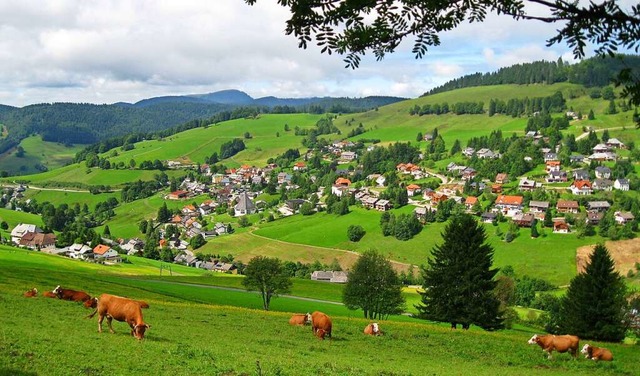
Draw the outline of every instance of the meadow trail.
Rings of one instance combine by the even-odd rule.
[[[618,130],[626,128],[624,127],[612,127],[610,128],[594,129],[593,132],[602,132],[605,130],[611,131],[612,130]],[[577,136],[575,140],[578,141],[588,136],[590,132],[585,132]]]
[[[238,288],[228,287],[209,285],[197,284],[193,283],[179,282],[161,281],[153,279],[148,279],[132,278],[132,280],[142,281],[148,283],[164,284],[175,285],[187,286],[199,288],[215,289],[219,290],[228,291],[251,293],[260,294],[256,291],[248,291],[244,289]],[[343,305],[343,303],[334,301],[325,300],[303,297],[283,294],[277,296],[293,299],[305,301],[315,302],[324,304]]]

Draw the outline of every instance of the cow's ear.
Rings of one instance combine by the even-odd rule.
[[[151,325],[147,324],[145,324],[145,326],[147,329],[151,328]]]

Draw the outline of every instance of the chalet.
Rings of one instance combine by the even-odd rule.
[[[373,196],[366,196],[362,201],[364,207],[371,209],[375,209],[375,205],[378,200],[378,198]]]
[[[590,201],[588,202],[587,203],[587,210],[590,212],[603,212],[607,211],[610,207],[611,206],[608,201]]]
[[[536,187],[536,181],[525,178],[522,178],[519,183],[518,187],[520,191],[533,191]]]
[[[472,181],[469,185],[471,189],[480,191],[484,191],[486,187],[486,185],[484,182],[480,182]],[[464,187],[461,188],[464,189]]]
[[[595,179],[592,184],[592,188],[593,190],[604,191],[612,191],[614,182],[608,179]]]
[[[557,160],[550,160],[545,162],[545,170],[548,174],[549,173],[553,171],[560,171],[561,166],[561,162]]]
[[[492,184],[491,187],[491,193],[497,194],[502,193],[503,189],[502,184]]]
[[[425,207],[416,207],[413,212],[416,218],[422,223],[426,222],[426,219],[427,213],[429,209]]]
[[[553,232],[556,233],[563,233],[565,234],[570,232],[570,229],[568,224],[564,222],[560,221],[556,221],[558,222],[554,222],[553,227]]]
[[[413,197],[415,195],[420,193],[421,192],[421,188],[419,185],[413,184],[411,184],[406,187],[407,193],[407,194],[409,197]]]
[[[188,192],[183,190],[179,190],[169,193],[168,198],[168,199],[173,200],[177,200],[186,198],[188,194]]]
[[[549,161],[556,161],[558,160],[558,156],[557,153],[552,152],[548,152],[544,154],[544,159],[545,163]]]
[[[573,182],[569,188],[573,194],[578,195],[589,195],[593,193],[592,184],[587,180],[577,180]]]
[[[617,158],[616,154],[611,152],[596,152],[587,157],[588,162],[593,161],[615,161]]]
[[[431,133],[425,133],[423,137],[423,140],[426,141],[432,141],[433,139],[433,134]]]
[[[471,157],[475,154],[475,149],[470,147],[468,147],[464,149],[463,148],[462,153],[463,155],[470,158]]]
[[[332,187],[332,193],[340,197],[344,195],[348,194],[349,188],[351,184],[351,182],[348,178],[338,177]]]
[[[340,154],[340,159],[344,161],[352,161],[356,159],[357,158],[357,154],[354,152],[349,151],[345,151]]]
[[[241,216],[255,213],[257,209],[255,205],[247,193],[248,192],[243,192],[239,194],[236,205],[234,207],[234,216]]]
[[[468,196],[465,200],[464,204],[466,208],[468,211],[472,210],[473,206],[477,203],[479,202],[477,197],[473,196]]]
[[[237,274],[237,267],[231,263],[227,263],[219,262],[213,266],[212,270],[216,272],[226,273],[231,274]]]
[[[391,209],[393,207],[392,206],[389,200],[379,199],[381,200],[377,200],[375,204],[375,209],[379,211],[387,211]]]
[[[144,244],[140,239],[136,238],[131,238],[125,244],[121,245],[121,249],[126,252],[127,255],[136,255],[140,252],[141,252],[144,246]]]
[[[544,213],[548,210],[549,206],[549,202],[545,201],[530,201],[529,204],[529,208],[530,212],[535,213]]]
[[[614,213],[614,218],[616,222],[617,223],[623,225],[632,221],[635,220],[635,216],[630,212],[624,212],[618,211]]]
[[[214,231],[219,235],[221,235],[227,233],[227,231],[228,227],[222,223],[220,222],[219,222],[214,225]]]
[[[184,206],[181,211],[183,215],[188,216],[196,216],[198,213],[198,211],[194,205],[190,204],[185,206]]]
[[[625,145],[621,141],[616,138],[609,138],[611,139],[607,140],[606,145],[611,148],[625,148]]]
[[[509,182],[508,175],[507,173],[498,173],[495,178],[495,183],[500,184],[504,184]]]
[[[629,191],[630,186],[629,185],[629,181],[626,179],[619,178],[614,181],[614,185],[613,185],[615,189],[625,191]]]
[[[52,233],[32,232],[26,232],[20,239],[18,245],[32,249],[50,249],[55,248],[56,235]]]
[[[603,166],[597,166],[595,169],[595,174],[596,178],[603,179],[609,179],[611,176],[611,170],[609,167]]]
[[[518,213],[512,217],[513,222],[518,226],[520,227],[524,227],[528,228],[532,227],[533,224],[535,220],[534,214],[532,213]]]
[[[285,205],[293,212],[295,213],[300,207],[303,204],[309,201],[302,199],[290,199],[285,201]]]
[[[278,184],[289,184],[291,181],[292,177],[293,176],[284,172],[280,172],[277,176],[277,180]]]
[[[27,233],[43,233],[43,230],[38,227],[39,226],[32,224],[20,223],[15,226],[10,235],[11,237],[11,241],[15,244],[19,244],[22,237]]]
[[[486,148],[482,148],[476,152],[476,156],[481,159],[492,159],[499,158],[500,155],[497,153],[495,153],[491,150]]]
[[[579,154],[577,155],[570,155],[569,158],[570,163],[574,164],[583,162],[585,158],[583,155]]]
[[[68,257],[75,259],[81,259],[85,260],[93,258],[93,250],[90,246],[83,244],[75,243],[68,247]]]
[[[577,169],[572,172],[572,176],[574,180],[590,180],[589,172],[587,170],[583,169]]]
[[[342,271],[314,271],[311,276],[312,280],[329,282],[336,283],[346,283],[348,280],[348,276],[346,272]]]
[[[481,216],[481,221],[484,223],[493,223],[497,218],[497,214],[492,212],[483,212]]]
[[[473,179],[477,175],[477,171],[474,169],[470,167],[468,167],[461,171],[461,178],[464,180],[469,180]]]
[[[557,212],[560,213],[568,213],[577,214],[579,211],[579,204],[577,201],[571,200],[558,200],[556,207]]]
[[[436,205],[449,199],[449,196],[446,194],[437,192],[433,192],[433,194],[430,199],[432,204],[432,205]]]
[[[197,262],[200,261],[191,251],[187,251],[182,253],[181,253],[174,257],[174,262],[176,263],[183,264],[188,266],[195,267]]]
[[[523,198],[524,197],[520,196],[498,195],[494,205],[496,209],[497,209],[503,212],[514,211],[514,210],[521,211],[523,207]]]
[[[610,147],[605,144],[600,143],[593,147],[592,150],[595,153],[605,153],[611,151],[611,147]]]
[[[116,251],[107,245],[99,244],[93,249],[94,259],[100,259],[119,262],[120,261],[120,257]]]
[[[598,225],[604,216],[604,212],[588,212],[587,214],[586,223],[589,224],[594,225]]]
[[[568,180],[566,171],[552,171],[550,172],[549,172],[545,179],[548,183],[567,182]]]
[[[305,162],[299,161],[301,162],[296,162],[293,167],[293,170],[296,171],[302,171],[306,170],[307,166],[306,166]]]

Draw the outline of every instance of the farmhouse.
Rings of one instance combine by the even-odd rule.
[[[503,212],[503,214],[509,214],[510,212],[521,211],[523,207],[523,196],[517,196],[499,195],[495,202],[495,209]]]
[[[21,239],[25,234],[30,232],[33,233],[43,233],[43,230],[37,226],[33,224],[18,223],[11,232],[11,241],[15,244],[19,244]]]
[[[94,259],[100,259],[119,262],[120,258],[117,251],[106,245],[99,244],[93,249]]]
[[[336,283],[346,283],[348,280],[348,276],[346,272],[340,271],[314,271],[311,276],[312,280],[329,282]]]
[[[32,232],[27,232],[20,238],[19,245],[32,249],[50,249],[55,248],[56,235],[52,233]]]
[[[580,204],[579,206],[578,201],[570,200],[558,200],[558,202],[556,205],[556,210],[560,213],[566,213],[577,214],[580,209]]]
[[[587,210],[590,212],[604,212],[609,209],[611,205],[610,205],[608,201],[590,201],[588,202],[587,203]]]
[[[184,190],[179,190],[169,193],[168,198],[168,199],[172,200],[176,200],[183,199],[187,197],[188,192]]]
[[[609,167],[603,166],[597,166],[595,169],[595,174],[596,178],[603,179],[609,179],[611,176],[611,170]]]
[[[332,193],[340,197],[347,194],[350,186],[351,182],[348,178],[338,177],[332,187]]]
[[[249,214],[252,214],[256,212],[256,206],[250,198],[247,192],[241,192],[238,197],[237,203],[234,207],[235,216],[241,216]]]
[[[478,203],[478,198],[474,196],[468,196],[465,200],[464,206],[465,205],[467,211],[468,211],[472,210],[473,206],[477,203]]]
[[[635,216],[630,212],[626,212],[618,211],[614,213],[614,217],[615,221],[619,224],[625,224],[631,222],[635,219]]]
[[[592,184],[592,186],[593,190],[606,191],[612,191],[614,183],[611,180],[607,179],[595,179]]]
[[[575,180],[569,188],[573,194],[578,195],[589,195],[593,193],[592,184],[587,180]]]
[[[519,187],[520,191],[525,191],[523,192],[529,191],[533,191],[536,187],[536,181],[525,178],[522,178],[519,183]]]
[[[508,175],[507,173],[498,173],[495,178],[495,183],[500,184],[504,184],[509,182]]]
[[[408,196],[411,197],[421,192],[421,187],[418,185],[415,184],[411,184],[406,187],[407,193]]]
[[[530,212],[535,213],[544,213],[548,210],[549,206],[549,202],[545,201],[531,201],[530,200],[529,205]]]
[[[568,224],[562,221],[555,221],[553,225],[553,232],[556,233],[561,233],[565,234],[570,232],[570,229]]]
[[[524,227],[528,228],[532,227],[535,218],[533,213],[518,213],[512,217],[513,222],[520,227]]]

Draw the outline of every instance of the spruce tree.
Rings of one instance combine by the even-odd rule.
[[[425,292],[421,294],[422,304],[417,307],[423,317],[430,320],[450,323],[454,327],[459,324],[466,328],[473,324],[488,330],[503,328],[499,301],[493,292],[497,282],[493,279],[498,270],[491,269],[493,258],[493,248],[486,241],[487,237],[483,226],[477,222],[471,215],[463,213],[454,215],[442,234],[443,243],[434,247],[427,266],[422,268]]]
[[[614,270],[614,263],[608,251],[604,245],[598,244],[591,255],[584,272],[573,278],[570,284],[566,295],[562,300],[560,310],[560,327],[563,332],[574,334],[582,338],[604,341],[621,341],[625,336],[626,328],[624,320],[627,303],[625,298],[626,286],[622,277]]]

